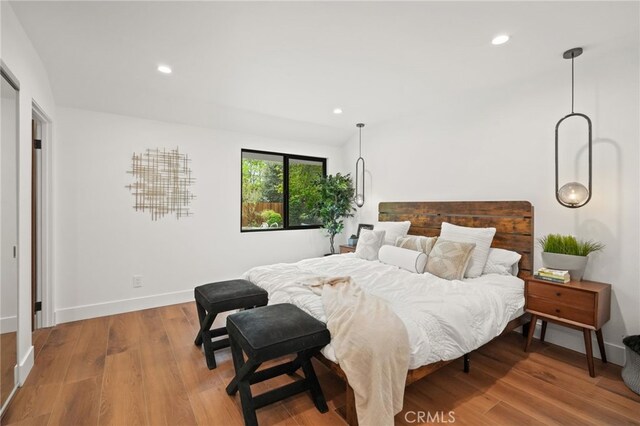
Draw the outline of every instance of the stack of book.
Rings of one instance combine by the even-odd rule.
[[[535,279],[546,281],[563,284],[570,282],[570,276],[569,271],[563,270],[558,270],[547,268],[540,268],[534,276]]]

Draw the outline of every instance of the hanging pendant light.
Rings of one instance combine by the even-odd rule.
[[[555,181],[556,199],[562,205],[569,208],[578,208],[587,204],[591,198],[592,194],[592,124],[590,118],[584,114],[574,112],[574,59],[583,53],[583,49],[578,47],[565,51],[562,58],[571,59],[571,113],[559,120],[555,128]],[[559,128],[562,122],[571,117],[580,117],[585,119],[588,127],[588,188],[578,182],[570,182],[559,188],[558,156],[559,138]]]
[[[359,123],[355,125],[359,128],[359,157],[356,162],[356,169],[355,190],[356,194],[355,198],[355,202],[358,207],[362,207],[364,204],[365,198],[364,194],[365,190],[365,161],[362,155],[362,128],[366,125],[363,123]]]

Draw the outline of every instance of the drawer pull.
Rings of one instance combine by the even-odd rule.
[[[560,313],[560,309],[555,309],[556,314],[557,313]]]
[[[557,291],[556,296],[561,296],[561,294],[562,293],[558,292]]]

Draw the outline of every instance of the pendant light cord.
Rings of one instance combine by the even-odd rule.
[[[361,137],[362,127],[359,127],[359,157],[363,157],[361,155]]]
[[[573,115],[574,111],[574,60],[575,56],[573,52],[571,56],[572,64],[572,76],[571,81],[572,79],[571,92],[571,112]]]

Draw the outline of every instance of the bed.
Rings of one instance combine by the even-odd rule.
[[[459,281],[445,281],[430,274],[415,274],[384,263],[359,259],[353,253],[344,255],[304,260],[294,264],[279,264],[253,268],[244,277],[269,291],[270,303],[293,303],[318,319],[326,321],[321,298],[299,283],[309,278],[320,276],[350,276],[368,292],[385,299],[404,324],[408,332],[411,349],[407,385],[426,376],[452,361],[466,355],[502,333],[510,331],[528,322],[528,316],[524,315],[523,281],[519,277],[491,274]],[[519,276],[531,274],[533,243],[533,208],[528,201],[488,201],[484,202],[403,202],[379,203],[379,221],[411,221],[410,235],[438,236],[442,222],[471,227],[495,227],[497,231],[491,246],[516,251],[522,255],[519,265]],[[317,357],[322,362],[347,383],[346,405],[343,414],[350,425],[357,425],[357,419],[353,393],[343,372],[337,362],[330,344]]]

